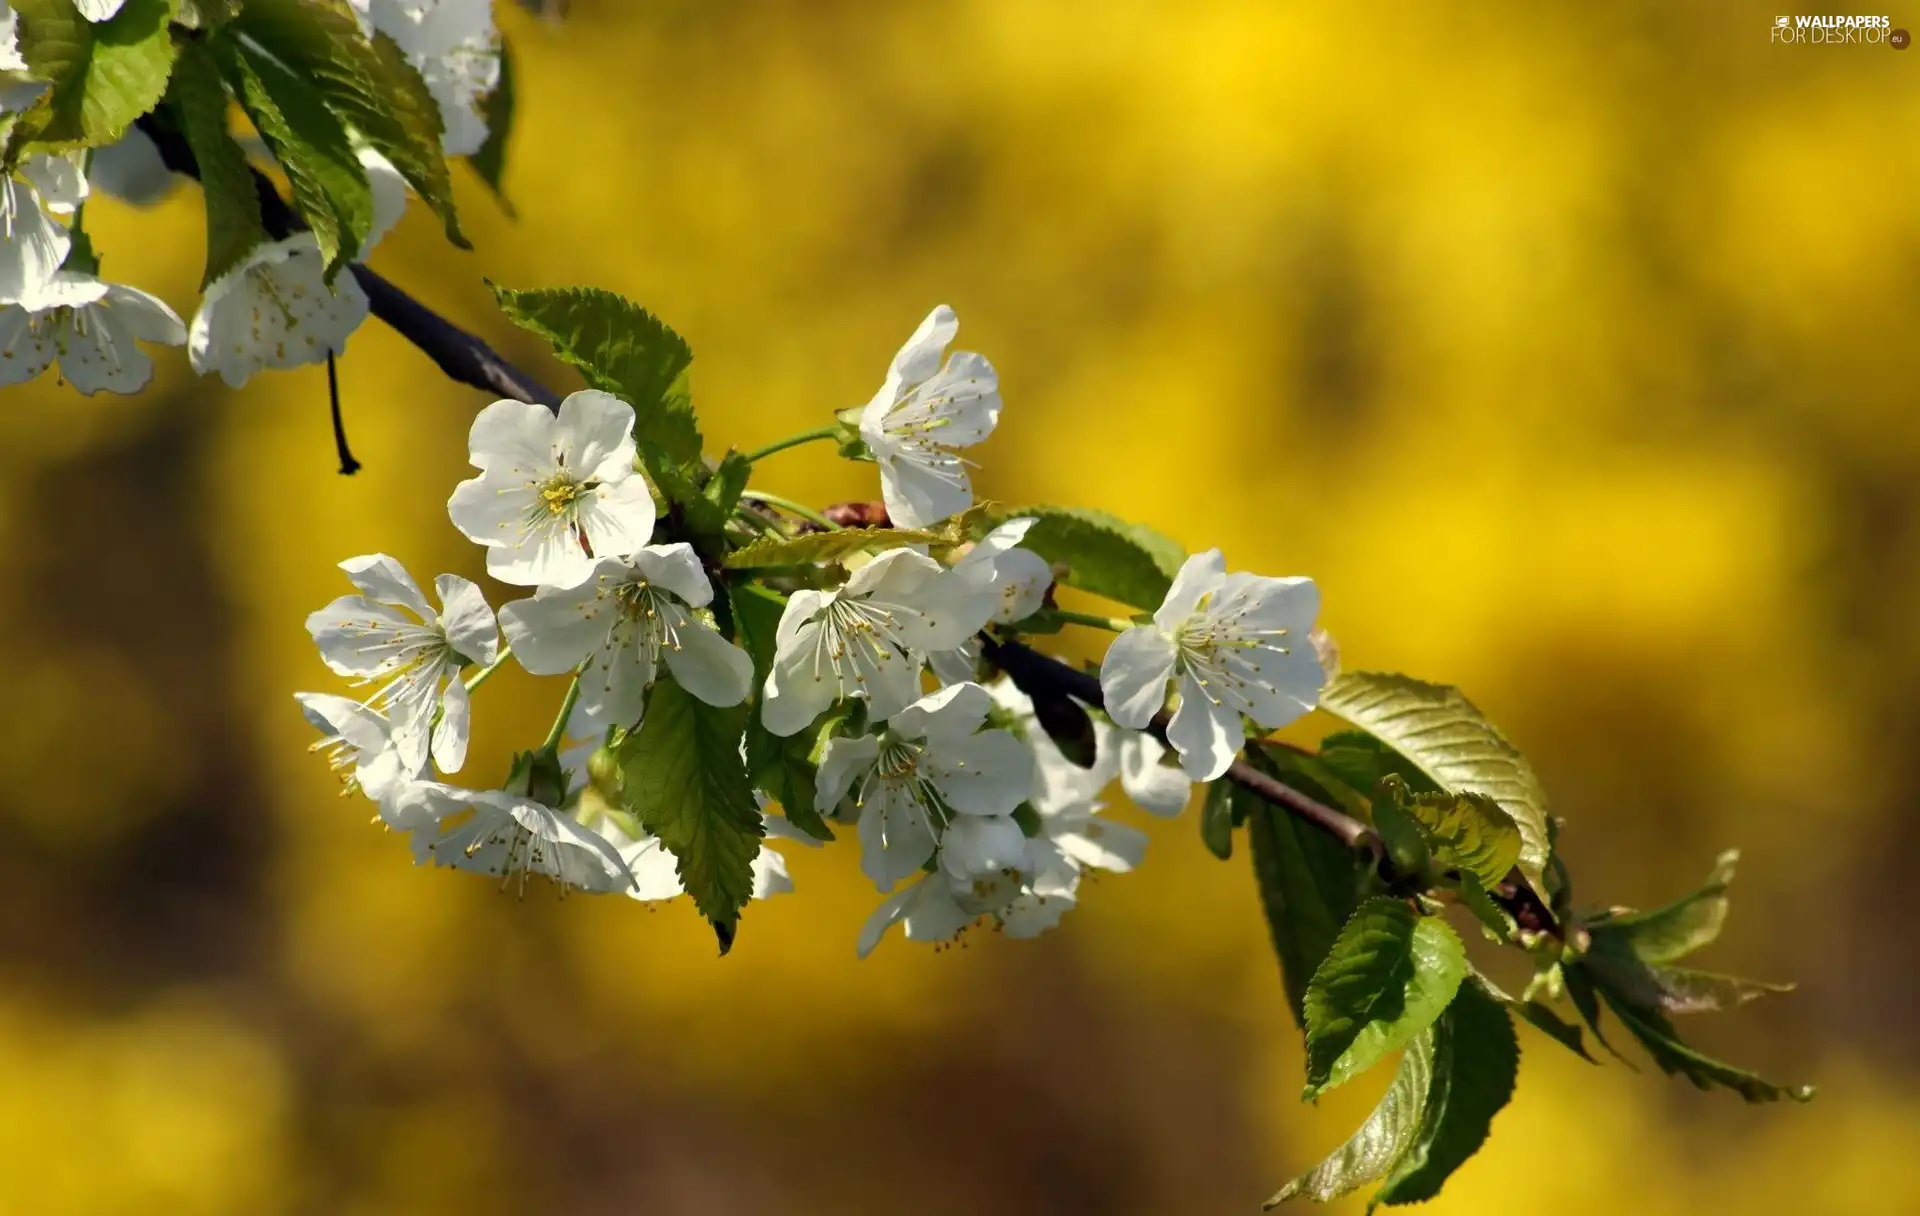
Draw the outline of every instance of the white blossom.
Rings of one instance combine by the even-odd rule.
[[[34,380],[57,360],[62,378],[88,397],[101,390],[128,395],[146,387],[153,373],[152,359],[137,343],[142,341],[177,346],[187,339],[182,319],[164,302],[144,291],[74,271],[61,271],[35,294],[33,302],[0,306],[0,386]]]
[[[262,369],[286,369],[317,362],[344,351],[348,338],[368,316],[369,300],[350,272],[341,272],[330,287],[324,280],[325,263],[312,233],[300,233],[286,239],[261,243],[238,265],[209,286],[189,331],[189,355],[194,370],[201,375],[217,372],[229,386],[239,388]]]
[[[821,756],[814,809],[828,814],[844,807],[858,818],[863,871],[884,891],[917,870],[934,852],[943,835],[952,838],[953,854],[941,860],[948,873],[966,877],[1015,865],[1020,830],[1010,817],[1032,788],[1032,757],[1021,742],[1006,730],[982,730],[992,701],[979,685],[961,684],[942,688],[891,716],[879,735],[833,737]],[[966,818],[994,819],[990,824],[962,824]]]
[[[466,537],[487,548],[487,572],[501,581],[518,585],[576,587],[593,575],[597,557],[628,557],[648,544],[657,512],[644,480],[635,470],[634,411],[630,405],[604,392],[587,390],[569,394],[556,414],[541,406],[512,400],[497,401],[480,412],[469,431],[470,461],[482,474],[459,484],[449,501],[450,519]]]
[[[460,672],[468,663],[490,664],[497,658],[499,641],[493,613],[477,585],[450,573],[435,580],[442,608],[436,613],[407,572],[392,557],[377,554],[353,558],[339,564],[361,594],[341,597],[307,617],[307,627],[329,669],[363,683],[381,685],[367,701],[391,715],[395,745],[410,772],[424,772],[428,752],[442,772],[457,772],[464,763],[470,727],[470,703]]]
[[[585,660],[575,721],[581,730],[633,725],[641,719],[645,695],[663,661],[678,683],[696,698],[716,706],[738,705],[752,688],[752,660],[694,611],[712,601],[712,585],[692,547],[680,544],[639,548],[629,559],[601,558],[587,581],[574,588],[542,587],[533,597],[509,603],[501,611],[501,625],[517,660],[533,674],[556,675],[576,671]]]
[[[46,290],[53,285],[71,248],[71,236],[67,228],[53,219],[55,213],[71,214],[78,202],[68,192],[63,158],[35,157],[23,164],[19,178],[0,171],[0,304],[38,305]]]
[[[21,166],[21,174],[31,185],[42,207],[53,216],[72,217],[89,196],[90,186],[84,170],[86,154],[82,150],[38,155],[28,158]]]
[[[349,0],[364,29],[388,35],[422,76],[440,111],[444,129],[443,148],[448,157],[473,155],[484,145],[489,133],[484,114],[484,100],[499,85],[501,66],[500,39],[493,20],[491,0]]]
[[[1076,904],[1080,871],[1075,862],[1044,834],[1026,841],[1026,855],[1019,868],[958,880],[943,868],[928,873],[887,897],[863,925],[856,950],[864,959],[894,924],[902,924],[909,940],[946,943],[983,918],[991,920],[998,931],[1012,938],[1031,938],[1057,925],[1062,916]]]
[[[305,718],[324,736],[309,749],[323,753],[344,784],[343,794],[357,789],[381,806],[382,816],[392,823],[388,805],[419,773],[407,767],[393,741],[392,723],[384,715],[350,698],[333,694],[303,692],[294,694]],[[411,827],[414,823],[392,825]]]
[[[906,548],[884,552],[853,572],[845,584],[832,591],[803,589],[792,593],[776,631],[776,651],[761,703],[763,724],[777,737],[794,735],[842,697],[865,697],[871,720],[891,718],[919,695],[919,674],[927,652],[951,650],[983,626],[991,610],[991,601],[929,557]]]
[[[1112,642],[1102,666],[1101,683],[1107,711],[1117,725],[1142,730],[1164,706],[1170,681],[1180,697],[1166,735],[1193,780],[1211,780],[1221,776],[1245,742],[1242,714],[1268,730],[1284,726],[1312,709],[1326,680],[1311,634],[1318,608],[1318,590],[1310,578],[1265,578],[1243,573],[1227,574],[1219,549],[1191,556],[1180,569],[1152,624],[1130,628]]]
[[[75,7],[89,22],[96,23],[107,21],[117,14],[126,0],[73,0]]]
[[[1046,560],[1030,550],[1017,547],[1036,521],[1030,518],[1013,520],[998,526],[969,548],[951,570],[959,580],[992,599],[993,609],[987,623],[1007,624],[1026,618],[1044,606],[1046,593],[1052,582],[1052,571]],[[973,680],[979,657],[978,640],[970,636],[956,649],[929,653],[929,664],[943,684]]]
[[[942,364],[943,353],[958,331],[957,317],[943,304],[932,311],[897,354],[882,386],[861,413],[859,430],[880,468],[883,497],[891,520],[897,527],[922,528],[964,511],[973,503],[972,491],[965,464],[955,451],[981,442],[994,430],[1000,411],[996,372],[984,357],[970,352],[956,352]]]
[[[517,883],[522,892],[530,875],[544,876],[565,887],[592,893],[622,892],[634,888],[633,874],[612,843],[564,813],[533,799],[502,790],[475,791],[433,782],[421,782],[412,787],[413,796],[432,808],[441,830],[415,830],[417,854],[442,866],[500,877],[503,888]],[[447,827],[448,822],[468,811],[471,815]]]

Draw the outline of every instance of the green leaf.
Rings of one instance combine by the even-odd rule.
[[[1310,1101],[1371,1067],[1389,1052],[1405,1046],[1435,1022],[1455,995],[1466,972],[1465,948],[1442,919],[1418,916],[1405,902],[1384,896],[1367,901],[1350,918],[1308,986],[1304,1001],[1308,1059],[1306,1099]]]
[[[212,54],[200,43],[189,43],[182,48],[171,85],[172,106],[178,113],[182,132],[199,165],[207,219],[207,258],[201,286],[203,290],[240,264],[255,248],[269,239],[263,225],[256,179],[227,123],[228,97]]]
[[[1493,935],[1495,940],[1503,943],[1511,940],[1517,929],[1517,924],[1511,915],[1496,902],[1474,874],[1467,872],[1460,875],[1458,891],[1462,902]]]
[[[1414,764],[1443,789],[1489,796],[1510,816],[1521,837],[1518,867],[1537,890],[1547,891],[1544,875],[1550,853],[1546,797],[1529,763],[1457,689],[1386,673],[1341,673],[1322,692],[1320,707],[1371,733]]]
[[[1515,824],[1496,802],[1485,795],[1447,792],[1406,796],[1402,787],[1398,803],[1416,825],[1429,851],[1446,867],[1477,878],[1483,888],[1491,888],[1503,880],[1518,860],[1522,840]],[[1397,779],[1387,777],[1386,781],[1398,785]]]
[[[1623,913],[1589,922],[1597,939],[1602,936],[1622,938],[1632,951],[1647,963],[1666,963],[1682,958],[1713,942],[1720,934],[1729,910],[1728,891],[1740,856],[1736,849],[1721,853],[1711,874],[1699,889],[1670,905],[1652,911]]]
[[[1510,1101],[1517,1079],[1519,1048],[1510,1019],[1501,1005],[1474,985],[1465,985],[1436,1027],[1432,1078],[1418,1137],[1397,1163],[1373,1202],[1393,1205],[1423,1202],[1437,1195],[1448,1178],[1477,1151],[1487,1138],[1492,1120]]]
[[[1482,992],[1505,1007],[1508,1012],[1531,1024],[1565,1047],[1590,1063],[1598,1063],[1586,1050],[1580,1027],[1563,1019],[1550,1007],[1536,1000],[1520,1000],[1509,995],[1477,970],[1470,970],[1470,982]]]
[[[1061,580],[1071,586],[1147,611],[1160,606],[1185,555],[1177,543],[1154,530],[1094,509],[1031,505],[1023,508],[999,508],[995,522],[1018,518],[1033,518],[1037,521],[1020,544],[1050,562],[1066,568]]]
[[[730,517],[750,479],[752,465],[742,453],[729,449],[720,460],[702,491],[703,498],[715,507],[723,520]]]
[[[779,805],[791,824],[817,839],[830,842],[835,836],[814,808],[816,769],[810,758],[815,740],[814,732],[804,730],[784,739],[773,735],[763,727],[757,713],[751,714],[746,731],[747,764],[751,782]],[[760,586],[749,584],[728,587],[738,641],[754,662],[756,687],[762,686],[770,669],[784,603],[777,595]]]
[[[1635,1067],[1606,1037],[1600,1026],[1600,1011],[1599,998],[1589,971],[1581,963],[1562,963],[1558,968],[1567,996],[1597,1041],[1616,1059],[1631,1068]]]
[[[1299,823],[1288,813],[1245,791],[1236,791],[1236,804],[1247,827],[1258,888],[1295,1023],[1306,1028],[1303,1004],[1308,983],[1330,951],[1342,926],[1354,912],[1370,864],[1329,836]],[[1273,758],[1263,748],[1252,751],[1253,761],[1271,771]],[[1296,787],[1312,784],[1300,779]]]
[[[1718,1085],[1738,1093],[1749,1103],[1770,1103],[1785,1098],[1804,1103],[1811,1100],[1816,1091],[1812,1085],[1779,1086],[1749,1072],[1706,1056],[1681,1042],[1670,1024],[1659,1013],[1649,1009],[1637,1007],[1603,985],[1599,991],[1607,1005],[1665,1073],[1684,1077],[1703,1091]]]
[[[177,50],[168,29],[169,0],[128,0],[110,20],[88,23],[70,0],[15,0],[18,47],[31,78],[48,82],[49,88],[25,111],[9,136],[9,161],[28,152],[102,146],[120,139],[134,120],[153,110],[165,94]]]
[[[1358,819],[1370,820],[1372,813],[1371,793],[1377,780],[1377,774],[1367,776],[1364,785],[1353,785],[1344,774],[1325,763],[1326,753],[1317,755],[1279,744],[1261,744],[1257,749],[1272,767],[1292,785],[1304,781],[1315,790],[1320,801],[1339,806]]]
[[[451,183],[441,143],[443,129],[438,106],[420,75],[389,37],[377,33],[371,41],[364,36],[350,9],[334,0],[249,0],[230,28],[254,40],[270,55],[312,85],[337,119],[358,131],[374,149],[380,152],[440,217],[448,239],[461,249],[470,247],[459,228],[454,207]]]
[[[512,127],[515,107],[515,61],[508,41],[503,35],[500,41],[500,62],[498,83],[484,104],[482,115],[488,127],[487,139],[478,151],[468,157],[468,162],[493,193],[510,218],[516,213],[504,190],[504,176],[507,146]]]
[[[841,561],[853,554],[875,552],[917,544],[929,544],[934,539],[929,532],[900,529],[859,528],[807,534],[791,538],[764,536],[729,554],[724,563],[728,568],[741,569],[806,565]]]
[[[659,454],[647,463],[651,472],[660,464],[685,465],[700,460],[703,442],[695,420],[686,378],[694,355],[677,333],[639,306],[614,293],[593,288],[565,288],[518,291],[490,285],[500,307],[514,323],[548,341],[558,358],[580,370],[590,385],[626,400],[636,411],[635,440],[644,449]]]
[[[1364,798],[1372,792],[1382,776],[1398,776],[1413,793],[1438,792],[1439,788],[1427,774],[1384,743],[1363,731],[1346,730],[1327,735],[1321,742],[1318,759],[1342,781]]]
[[[687,693],[670,677],[661,677],[651,689],[641,725],[622,740],[618,749],[623,805],[675,855],[682,884],[714,928],[724,955],[733,942],[740,911],[753,890],[751,865],[765,832],[740,751],[749,712],[745,706],[713,707]]]
[[[739,643],[753,661],[757,688],[763,684],[770,670],[777,643],[778,624],[785,610],[785,599],[762,586],[751,583],[740,583],[729,586],[729,595],[733,605],[733,614]]]
[[[100,260],[82,223],[80,215],[76,214],[74,225],[69,229],[70,243],[68,254],[60,267],[63,271],[99,276]]]
[[[244,0],[179,0],[178,11],[175,19],[182,25],[192,29],[213,30],[233,19],[241,10]]]
[[[1431,860],[1431,853],[1420,825],[1407,810],[1405,785],[1396,776],[1389,774],[1379,779],[1370,807],[1372,822],[1396,871],[1401,877],[1423,880]]]
[[[703,558],[716,562],[725,556],[728,540],[725,529],[752,469],[744,456],[730,450],[711,472],[694,461],[681,467],[659,458],[658,450],[644,447],[640,451],[659,490],[674,507],[678,524]]]
[[[1633,952],[1624,939],[1596,931],[1584,963],[1601,983],[1635,1004],[1657,1010],[1669,1016],[1727,1011],[1766,995],[1793,991],[1792,984],[1775,984],[1704,971],[1649,964]]]
[[[1591,1063],[1598,1063],[1586,1049],[1580,1027],[1560,1017],[1552,1008],[1538,1001],[1516,1001],[1508,1006],[1518,1016],[1568,1049]]]
[[[1402,1057],[1392,1083],[1370,1117],[1348,1141],[1311,1170],[1287,1184],[1263,1205],[1269,1209],[1294,1198],[1306,1198],[1326,1203],[1391,1173],[1413,1145],[1422,1126],[1434,1071],[1435,1034],[1430,1030],[1415,1037]]]
[[[327,282],[359,255],[373,223],[373,198],[369,182],[344,129],[312,86],[267,56],[246,52],[241,42],[219,39],[223,69],[237,99],[288,176],[295,208],[313,233],[326,266]]]
[[[1221,860],[1229,860],[1232,854],[1234,821],[1233,806],[1235,786],[1223,778],[1208,784],[1200,819],[1201,838],[1208,850]]]

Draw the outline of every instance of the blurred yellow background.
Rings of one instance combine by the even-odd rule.
[[[1823,1092],[1812,1108],[1753,1108],[1613,1063],[1593,1069],[1526,1030],[1520,1094],[1431,1212],[1920,1212],[1920,1055],[1908,878],[1920,843],[1920,419],[1913,392],[1920,311],[1920,51],[1770,46],[1771,6],[966,0],[937,5],[580,0],[558,29],[499,6],[522,67],[507,220],[462,169],[470,255],[449,249],[417,205],[374,265],[563,388],[578,384],[493,313],[484,286],[601,285],[644,301],[694,343],[696,400],[712,447],[760,445],[869,397],[901,339],[941,300],[1000,371],[1006,410],[977,482],[986,497],[1105,506],[1261,573],[1315,575],[1348,663],[1460,683],[1532,756],[1568,826],[1562,846],[1585,901],[1648,904],[1686,889],[1729,843],[1746,849],[1731,928],[1704,965],[1802,983],[1799,993],[1683,1027],[1712,1051]],[[1243,855],[1223,866],[1202,851],[1193,817],[1158,825],[1142,871],[1093,883],[1059,931],[1025,944],[982,934],[943,954],[895,938],[857,964],[853,936],[876,899],[850,845],[790,853],[800,894],[750,908],[728,959],[684,901],[652,915],[626,899],[514,899],[465,876],[417,871],[312,755],[291,692],[331,687],[301,620],[347,587],[333,562],[385,550],[421,577],[483,566],[444,517],[480,397],[371,322],[341,365],[360,476],[335,474],[322,370],[268,376],[233,394],[168,353],[148,395],[83,399],[46,378],[0,404],[0,671],[0,1213],[1245,1213],[1363,1118],[1386,1072],[1309,1109],[1296,1102],[1303,1068]],[[107,271],[191,309],[204,246],[192,187],[152,211],[88,208]],[[471,781],[498,780],[509,749],[538,741],[562,689],[509,670],[480,697]],[[755,484],[814,503],[876,496],[874,472],[814,447],[772,458]]]

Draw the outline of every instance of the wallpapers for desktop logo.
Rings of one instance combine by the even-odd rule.
[[[1888,16],[1846,15],[1792,15],[1776,17],[1770,32],[1770,42],[1791,45],[1860,46],[1879,45],[1905,50],[1911,41],[1907,30],[1895,28]]]

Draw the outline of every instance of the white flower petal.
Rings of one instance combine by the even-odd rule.
[[[436,579],[436,591],[442,605],[438,623],[449,642],[460,655],[470,661],[484,666],[493,663],[498,658],[499,634],[494,614],[481,589],[471,581],[457,575],[443,574]]]
[[[1021,620],[1040,610],[1045,604],[1045,595],[1053,580],[1051,566],[1037,554],[1025,549],[1013,549],[1000,556],[995,563],[993,622],[1005,624]]]
[[[742,649],[721,637],[717,631],[694,619],[690,619],[678,632],[679,648],[669,647],[664,653],[665,662],[680,685],[697,698],[711,705],[725,707],[743,702],[752,690],[753,661]]]
[[[484,471],[493,471],[516,478],[539,480],[554,463],[554,414],[543,406],[504,398],[491,404],[476,415],[469,432],[470,463]]]
[[[924,877],[920,882],[889,895],[869,917],[862,927],[857,944],[857,956],[863,959],[876,947],[888,929],[905,918],[910,906],[916,902],[926,881]]]
[[[830,669],[816,663],[815,647],[810,644],[818,635],[818,626],[796,635],[798,640],[791,649],[776,650],[773,666],[764,685],[760,704],[762,723],[770,733],[778,737],[788,737],[806,728],[840,697],[839,683]]]
[[[1161,763],[1168,750],[1149,733],[1114,728],[1110,733],[1111,745],[1117,752],[1120,779],[1127,796],[1139,808],[1157,816],[1172,817],[1182,812],[1191,798],[1192,782],[1181,769]]]
[[[925,528],[965,512],[974,502],[969,477],[958,459],[950,456],[921,459],[890,455],[879,448],[874,448],[882,482],[882,497],[894,526],[909,528]]]
[[[661,586],[689,605],[699,607],[707,605],[713,598],[712,585],[698,556],[689,544],[683,542],[669,545],[647,545],[633,552],[631,562],[648,582]]]
[[[752,885],[750,896],[755,899],[767,899],[774,895],[792,893],[794,885],[788,871],[785,859],[776,851],[763,845],[751,863]]]
[[[447,684],[441,700],[442,716],[432,732],[432,754],[435,765],[443,773],[457,773],[463,766],[467,751],[471,724],[471,707],[469,695],[458,675]]]
[[[408,201],[407,186],[404,178],[386,157],[371,147],[360,147],[355,152],[371,188],[372,202],[372,215],[368,233],[361,247],[360,260],[364,261],[373,250],[404,214]]]
[[[933,738],[945,741],[969,737],[984,723],[992,707],[992,699],[983,686],[971,683],[960,683],[941,688],[922,697],[887,721],[888,728],[900,735],[911,738]]]
[[[561,675],[572,671],[605,640],[610,626],[605,616],[612,608],[611,598],[601,594],[595,581],[570,589],[540,588],[533,597],[510,602],[501,608],[498,621],[516,660],[525,670],[537,675]]]
[[[564,466],[591,480],[620,481],[632,475],[636,449],[632,434],[636,417],[632,406],[609,393],[597,390],[582,390],[567,395],[557,414],[554,427],[554,452]]]
[[[1173,639],[1156,627],[1136,626],[1120,634],[1110,645],[1102,664],[1100,679],[1105,710],[1116,724],[1131,729],[1144,729],[1164,706],[1167,683],[1174,673],[1177,654]]]
[[[84,154],[79,152],[31,156],[21,166],[21,173],[33,187],[43,208],[55,216],[72,216],[89,195],[89,184],[84,168]]]
[[[1053,838],[1064,853],[1082,866],[1126,873],[1137,867],[1143,858],[1148,839],[1146,833],[1130,826],[1092,817],[1080,824],[1077,831],[1067,831],[1054,834]]]
[[[975,681],[979,657],[979,648],[977,642],[971,642],[956,649],[931,652],[927,656],[928,664],[943,685],[952,685]]]
[[[897,354],[891,366],[889,379],[907,385],[916,384],[934,375],[940,368],[944,352],[957,335],[958,327],[957,315],[948,305],[942,304],[935,307],[923,320]]]
[[[1257,651],[1261,684],[1249,682],[1241,691],[1248,700],[1248,715],[1268,729],[1279,729],[1303,716],[1315,707],[1326,680],[1317,652],[1305,636],[1298,636],[1286,651],[1264,646]]]
[[[372,554],[351,558],[339,563],[339,567],[358,590],[371,601],[410,609],[422,622],[435,620],[435,613],[411,576],[398,561],[385,554]]]
[[[971,816],[956,818],[946,829],[940,842],[940,861],[942,869],[957,881],[968,882],[974,878],[1018,869],[1026,856],[1026,839],[1018,824],[1007,815]]]
[[[0,308],[0,385],[23,383],[38,377],[56,360],[58,350],[54,325],[36,324],[34,315],[16,304]]]
[[[1202,598],[1218,590],[1226,580],[1224,555],[1216,548],[1189,556],[1178,571],[1161,607],[1154,614],[1155,623],[1162,630],[1170,633],[1196,610]]]
[[[880,890],[886,891],[918,870],[934,852],[936,839],[924,809],[892,783],[876,782],[861,811],[857,831],[862,845],[861,868]]]
[[[1211,703],[1192,677],[1183,677],[1181,683],[1181,702],[1168,726],[1168,740],[1180,754],[1183,769],[1194,781],[1211,781],[1223,774],[1244,744],[1244,730],[1238,714],[1229,707]]]
[[[66,228],[52,220],[42,208],[32,189],[24,182],[0,173],[0,304],[19,303],[38,308],[41,295],[54,280],[69,251],[72,240]]]
[[[631,475],[619,481],[604,483],[584,499],[579,515],[580,524],[594,553],[601,556],[628,557],[649,543],[656,518],[656,507],[643,479]]]
[[[183,345],[187,338],[185,324],[177,313],[161,299],[137,288],[118,283],[108,284],[103,302],[117,316],[124,318],[133,337],[141,341],[171,346]]]
[[[990,730],[967,738],[951,741],[937,751],[930,751],[926,764],[932,779],[951,808],[964,816],[1007,815],[1029,798],[1035,784],[1033,751],[1008,731]]]
[[[306,626],[327,666],[338,675],[366,677],[390,670],[395,661],[393,646],[398,639],[425,630],[398,609],[372,603],[361,596],[342,596],[306,617]]]
[[[833,814],[849,796],[855,782],[871,770],[878,755],[879,743],[873,736],[836,736],[828,741],[822,752],[817,774],[814,808],[820,814]]]

